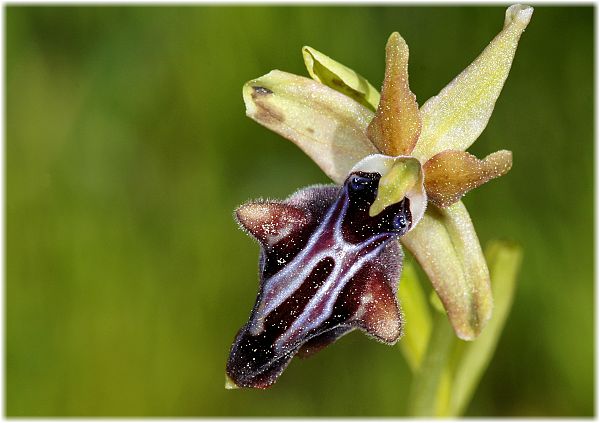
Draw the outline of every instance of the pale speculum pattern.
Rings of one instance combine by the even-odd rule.
[[[401,334],[402,318],[396,298],[396,292],[402,264],[402,254],[396,239],[408,231],[412,224],[408,198],[390,206],[374,217],[369,216],[369,208],[375,199],[380,175],[376,173],[355,172],[348,177],[343,186],[318,186],[302,189],[283,202],[251,202],[238,209],[237,215],[241,225],[262,244],[259,266],[261,284],[257,300],[247,324],[239,331],[233,344],[227,365],[227,374],[238,386],[264,388],[274,383],[296,353],[305,357],[328,345],[351,330],[358,328],[383,342],[394,343]]]

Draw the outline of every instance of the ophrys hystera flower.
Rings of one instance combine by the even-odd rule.
[[[261,288],[250,321],[238,334],[228,362],[228,375],[236,385],[262,387],[272,384],[294,355],[303,348],[308,352],[325,346],[357,326],[387,342],[395,342],[400,334],[401,318],[394,297],[395,313],[382,312],[390,309],[389,291],[395,294],[401,265],[401,249],[393,239],[399,237],[427,273],[458,337],[467,340],[476,338],[491,316],[492,304],[488,270],[470,217],[460,198],[468,191],[507,172],[512,164],[512,153],[502,150],[480,160],[465,151],[477,138],[486,126],[510,68],[518,42],[532,15],[532,7],[514,5],[507,9],[504,27],[478,58],[439,93],[419,107],[408,83],[408,47],[398,33],[391,34],[386,49],[386,69],[381,95],[360,75],[310,47],[303,48],[305,62],[313,80],[276,70],[247,83],[243,90],[248,116],[296,143],[342,188],[315,187],[302,190],[284,202],[250,203],[238,209],[239,222],[261,241]],[[381,235],[379,222],[400,204],[406,208],[410,231],[393,232],[387,235],[385,246],[372,255],[371,276],[336,271],[343,260],[333,238],[328,252],[304,269],[294,258],[311,246],[320,224],[343,204],[353,204],[347,187],[357,175],[372,179],[369,201],[362,203],[361,219],[370,219],[376,225],[367,231],[373,238]],[[273,255],[282,260],[281,267],[269,268],[269,259],[278,242],[294,251]],[[386,338],[363,322],[371,316],[379,327],[398,328]],[[377,286],[387,286],[389,292],[372,295],[367,280],[377,280]],[[350,286],[361,287],[360,295],[344,296]],[[335,305],[353,304],[337,317]],[[292,265],[288,278],[278,279],[277,274]],[[367,311],[362,303],[374,299]]]

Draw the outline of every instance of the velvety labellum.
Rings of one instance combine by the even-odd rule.
[[[328,345],[353,329],[358,328],[386,343],[395,343],[401,334],[402,317],[396,298],[396,292],[401,270],[402,254],[397,239],[412,227],[412,219],[408,198],[386,208],[374,217],[369,216],[369,209],[376,197],[380,173],[353,172],[346,180],[343,186],[316,186],[302,189],[283,202],[264,201],[246,203],[236,213],[240,225],[260,242],[261,248],[259,263],[260,290],[249,320],[239,331],[232,346],[227,366],[228,377],[239,387],[265,388],[274,383],[296,353],[305,357]]]

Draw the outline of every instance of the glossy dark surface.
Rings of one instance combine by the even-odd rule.
[[[239,223],[261,243],[260,274],[261,288],[249,322],[237,333],[227,365],[227,374],[239,386],[265,388],[274,382],[301,347],[306,355],[331,343],[353,328],[360,328],[384,342],[393,343],[399,338],[401,327],[401,315],[395,298],[402,257],[395,239],[409,230],[411,222],[408,199],[390,206],[374,217],[369,216],[369,208],[375,200],[380,174],[357,172],[350,175],[342,187],[310,187],[299,191],[286,201],[249,203],[239,208],[237,215]]]

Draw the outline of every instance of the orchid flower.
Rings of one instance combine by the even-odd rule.
[[[295,143],[340,187],[307,187],[283,202],[269,201],[250,202],[237,209],[238,223],[261,243],[261,288],[249,323],[240,330],[233,345],[227,369],[231,386],[266,387],[273,383],[296,353],[313,353],[356,327],[387,343],[394,343],[401,334],[402,315],[395,299],[403,252],[396,239],[412,253],[430,279],[458,338],[474,340],[486,325],[493,308],[489,272],[470,216],[460,199],[472,189],[508,172],[513,164],[511,151],[501,150],[479,159],[465,151],[484,130],[510,69],[520,36],[530,21],[533,8],[515,4],[507,9],[503,29],[468,67],[436,95],[419,107],[408,83],[408,45],[397,32],[387,41],[385,74],[381,94],[359,74],[310,47],[303,47],[304,60],[311,79],[276,70],[243,85],[247,116]]]

